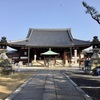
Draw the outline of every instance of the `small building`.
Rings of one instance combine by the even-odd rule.
[[[71,61],[73,55],[74,57],[74,63],[77,63],[78,61],[78,56],[80,59],[80,54],[82,50],[91,46],[91,42],[90,41],[86,41],[73,38],[71,31],[71,29],[70,28],[62,29],[38,29],[30,28],[28,32],[27,37],[24,39],[23,40],[11,41],[8,43],[10,47],[16,49],[17,51],[14,56],[13,54],[13,59],[15,62],[22,61],[24,62],[22,63],[27,63],[32,62],[34,59],[39,60],[44,60],[44,56],[41,56],[41,53],[45,52],[49,50],[50,47],[51,49],[51,50],[60,54],[61,55],[56,56],[56,59],[58,59],[62,60],[65,65],[67,60],[67,62]]]

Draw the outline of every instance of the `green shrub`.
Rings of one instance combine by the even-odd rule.
[[[10,66],[10,63],[8,59],[1,59],[0,62],[1,71],[0,72],[2,74],[6,74],[7,75],[11,73],[12,71],[12,66]]]

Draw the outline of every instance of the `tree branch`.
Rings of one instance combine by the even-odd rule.
[[[82,2],[83,5],[86,9],[86,13],[90,14],[92,18],[96,21],[97,21],[98,24],[100,24],[100,13],[99,15],[95,8],[88,5],[87,4],[86,2]]]

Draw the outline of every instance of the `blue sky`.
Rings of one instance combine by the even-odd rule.
[[[92,40],[95,35],[99,37],[100,40],[100,26],[96,21],[92,19],[90,15],[85,13],[85,9],[82,4],[82,1],[86,1],[86,3],[96,8],[96,9],[100,14],[100,0],[0,0],[0,37],[5,36],[6,36],[8,41],[11,40],[15,40],[24,39],[26,36],[28,32],[29,28],[71,28],[72,34],[74,38],[85,40]]]

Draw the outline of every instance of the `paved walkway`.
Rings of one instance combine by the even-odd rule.
[[[31,78],[18,89],[9,97],[6,99],[4,100],[91,100],[91,98],[89,97],[74,84],[73,83],[67,76],[63,74],[63,71],[57,70],[38,70],[35,75]]]

